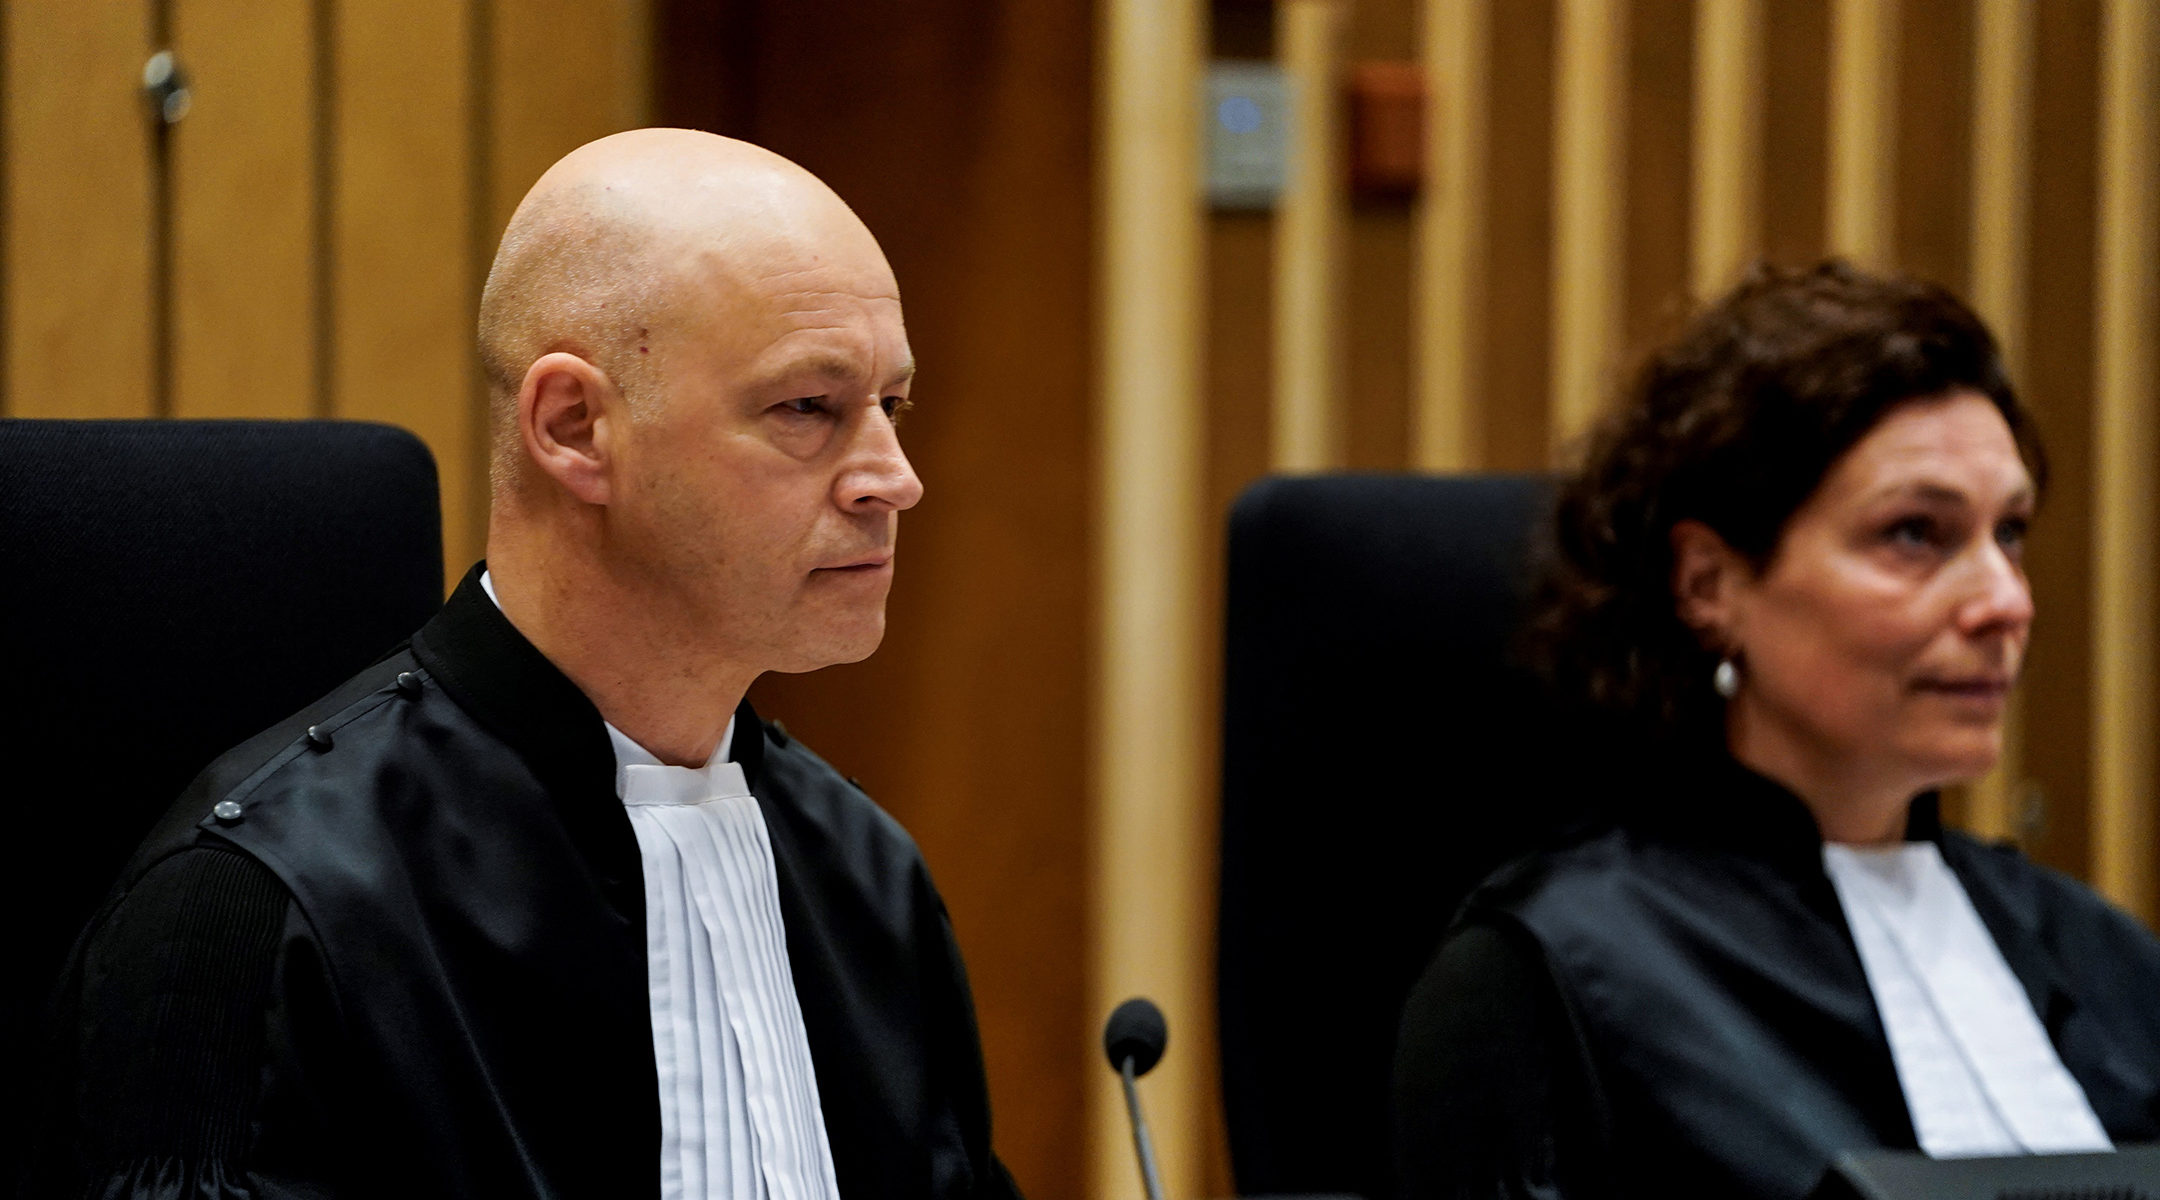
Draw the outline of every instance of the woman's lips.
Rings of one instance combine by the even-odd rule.
[[[2006,696],[2010,688],[2010,682],[2007,678],[1995,677],[1977,677],[1973,678],[1924,679],[1916,685],[1918,690],[1958,698],[1978,700],[2000,699]]]

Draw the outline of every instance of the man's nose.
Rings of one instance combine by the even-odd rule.
[[[922,498],[923,486],[901,447],[893,421],[880,405],[870,409],[852,432],[846,461],[836,481],[836,501],[842,508],[898,511],[913,507]]]

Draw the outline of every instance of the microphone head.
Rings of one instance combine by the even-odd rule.
[[[1104,1047],[1112,1068],[1121,1071],[1125,1060],[1132,1059],[1134,1076],[1144,1075],[1160,1061],[1167,1043],[1166,1021],[1160,1009],[1145,997],[1134,997],[1123,1002],[1111,1013],[1104,1030]]]

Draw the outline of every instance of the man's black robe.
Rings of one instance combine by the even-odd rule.
[[[220,758],[193,784],[139,851],[76,952],[56,1002],[56,1090],[34,1195],[160,1196],[628,1197],[658,1195],[660,1128],[639,849],[614,787],[615,760],[598,711],[483,595],[475,568],[440,613],[403,648],[305,711]],[[733,746],[768,826],[792,972],[805,1023],[839,1184],[848,1198],[1012,1196],[1014,1187],[994,1156],[974,1009],[945,911],[911,838],[865,795],[744,705]]]
[[[1841,1150],[1917,1147],[1906,1104],[1868,981],[1823,858],[1817,825],[1797,796],[1724,758],[1653,776],[1622,826],[1504,868],[1473,895],[1405,1011],[1397,1065],[1397,1146],[1405,1197],[1805,1196]],[[2117,1142],[2160,1140],[2160,940],[2082,886],[2004,849],[1941,829],[1932,796],[1914,803],[1908,837],[1935,840],[2102,1124]]]

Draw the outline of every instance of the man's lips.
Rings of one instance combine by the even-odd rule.
[[[890,551],[863,556],[850,560],[816,568],[819,571],[869,574],[889,568],[893,557]]]

